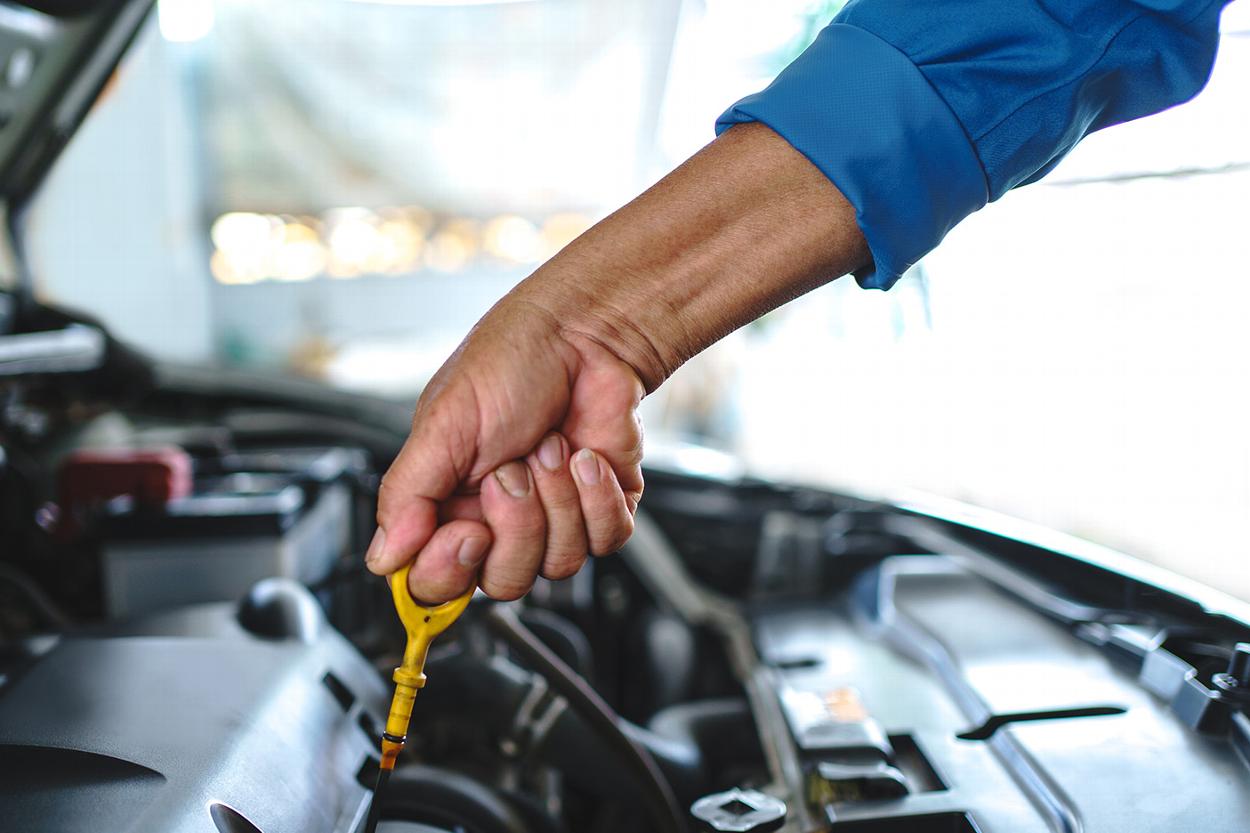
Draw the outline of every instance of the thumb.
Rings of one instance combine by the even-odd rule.
[[[415,426],[413,431],[382,480],[379,490],[377,517],[378,528],[366,554],[366,565],[371,572],[380,575],[388,575],[412,560],[429,541],[438,526],[438,504],[454,492],[461,478],[459,468],[448,452],[448,437],[440,441],[429,431]]]

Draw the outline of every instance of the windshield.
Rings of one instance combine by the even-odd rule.
[[[760,88],[812,38],[840,2],[692,0],[373,3],[344,0],[164,0],[118,76],[57,165],[32,208],[29,248],[43,297],[100,316],[121,337],[162,358],[298,375],[409,402],[478,316],[554,251],[710,140],[714,118],[738,97]],[[1250,6],[1230,5],[1212,83],[1195,101],[1153,118],[1093,135],[1041,184],[1022,189],[969,219],[889,293],[867,292],[842,279],[735,334],[681,370],[647,405],[647,430],[731,450],[760,473],[888,495],[911,487],[998,509],[1128,550],[1250,599],[1250,578],[1243,561],[1250,524],[1250,406],[1243,392],[1250,367],[1250,246],[1245,230],[1250,186]]]

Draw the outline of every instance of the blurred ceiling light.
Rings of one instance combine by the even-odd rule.
[[[233,256],[259,256],[268,246],[272,238],[281,233],[281,226],[277,219],[266,215],[244,212],[229,212],[218,217],[211,226],[210,237],[214,245],[219,249]]]
[[[483,224],[469,217],[451,217],[435,228],[435,215],[420,206],[394,206],[378,208],[348,207],[329,209],[322,217],[233,212],[222,214],[211,224],[210,237],[214,247],[209,266],[215,281],[229,285],[249,284],[267,280],[290,282],[307,281],[325,275],[335,278],[409,274],[425,268],[448,273],[461,272],[483,253],[510,264],[527,265],[545,260],[592,225],[590,216],[573,212],[552,214],[541,225],[516,214],[500,215]]]
[[[480,223],[473,219],[461,217],[448,219],[442,229],[445,231],[467,239],[476,249],[476,244],[480,229]]]
[[[516,263],[533,263],[541,258],[542,248],[538,230],[532,222],[522,217],[514,215],[504,215],[493,219],[487,224],[483,232],[483,246],[486,251],[498,258]]]
[[[234,261],[219,249],[213,253],[210,260],[210,272],[219,283],[227,285],[243,285],[256,283],[264,278],[263,272],[255,265],[242,264]]]
[[[159,0],[158,9],[158,20],[160,33],[167,41],[183,43],[193,42],[201,39],[211,32],[215,21],[214,0]]]
[[[374,262],[381,240],[376,224],[376,217],[372,212],[362,208],[348,208],[330,212],[326,218],[329,229],[327,240],[330,255],[328,272],[333,277],[354,277],[374,270]]]
[[[463,268],[471,258],[471,252],[458,237],[440,232],[430,239],[429,244],[426,248],[424,258],[426,266],[437,271],[448,272],[456,272]]]
[[[384,222],[397,221],[402,222],[417,233],[424,237],[433,227],[435,223],[435,218],[429,210],[419,206],[410,205],[406,206],[395,206],[377,209],[377,214]]]
[[[449,222],[430,238],[425,250],[425,264],[432,269],[445,272],[457,272],[464,268],[476,255],[478,230],[475,222],[465,219],[457,219]]]
[[[378,229],[380,236],[379,271],[390,274],[412,271],[418,266],[425,240],[421,228],[407,219],[391,219],[383,222]]]
[[[434,218],[432,213],[428,210],[419,206],[408,206],[400,210],[406,220],[414,226],[423,236],[431,230],[434,224]]]
[[[325,248],[322,244],[316,231],[308,225],[296,221],[286,223],[283,228],[283,237],[272,258],[272,274],[276,279],[284,281],[305,281],[311,279],[324,271],[327,259]]]

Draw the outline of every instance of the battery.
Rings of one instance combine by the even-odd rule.
[[[126,618],[195,603],[240,599],[256,581],[273,576],[289,577],[305,584],[315,584],[326,578],[350,546],[353,508],[352,489],[341,475],[347,467],[335,465],[335,455],[289,455],[273,452],[263,456],[269,465],[261,466],[257,457],[234,462],[267,470],[227,472],[222,466],[208,476],[197,476],[192,493],[152,508],[126,495],[109,502],[99,522],[105,612],[111,618]]]

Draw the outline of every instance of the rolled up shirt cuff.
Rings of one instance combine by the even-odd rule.
[[[773,129],[821,170],[855,208],[858,224],[874,257],[871,270],[856,276],[862,287],[886,289],[926,253],[933,249],[953,226],[987,202],[988,191],[985,173],[959,120],[918,69],[902,52],[865,30],[847,24],[832,24],[823,30],[814,43],[761,92],[742,98],[717,120],[717,134],[738,123],[758,121]]]

